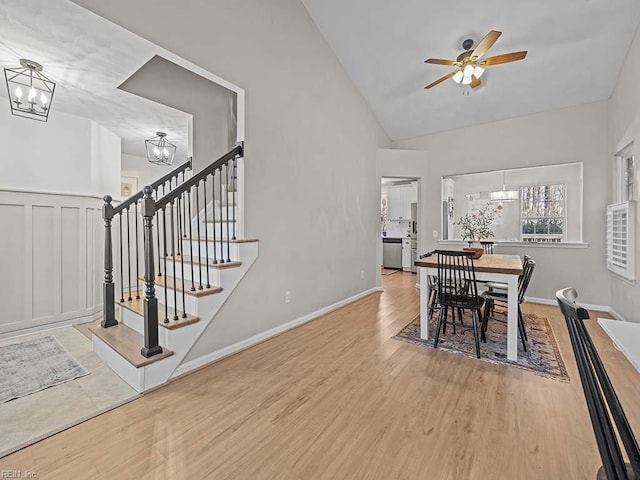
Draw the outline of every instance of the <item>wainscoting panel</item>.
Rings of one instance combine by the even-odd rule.
[[[5,260],[0,271],[0,301],[3,307],[3,314],[0,318],[0,335],[5,336],[51,325],[84,321],[94,319],[101,311],[101,288],[103,264],[101,207],[103,201],[93,197],[0,190],[0,223],[7,234],[0,237],[0,247]]]

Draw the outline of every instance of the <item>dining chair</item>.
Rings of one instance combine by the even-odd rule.
[[[472,324],[477,358],[480,358],[479,324],[479,313],[485,300],[478,294],[473,256],[473,252],[463,251],[456,251],[436,250],[438,268],[437,287],[440,309],[433,347],[437,348],[441,332],[446,335],[449,308],[454,311],[470,310],[472,315]],[[452,325],[453,333],[456,333],[455,317],[452,313]]]
[[[494,242],[492,241],[480,241],[480,244],[483,249],[485,254],[493,254],[494,252]]]
[[[536,263],[535,261],[528,257],[523,266],[523,272],[518,279],[518,297],[517,301],[518,315],[518,328],[523,346],[526,353],[528,339],[525,328],[524,321],[520,305],[524,302],[526,291],[530,282]],[[482,296],[485,300],[485,305],[482,323],[482,328],[481,337],[483,342],[486,342],[486,334],[489,318],[504,322],[504,320],[495,318],[495,305],[497,301],[503,308],[507,308],[508,298],[507,292],[503,290],[491,290],[483,292]]]

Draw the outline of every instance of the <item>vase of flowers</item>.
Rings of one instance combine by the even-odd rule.
[[[456,224],[460,226],[462,239],[467,241],[470,248],[474,241],[486,240],[487,239],[494,236],[491,226],[494,219],[494,214],[489,203],[487,205],[479,209],[477,213],[467,214],[459,219]]]

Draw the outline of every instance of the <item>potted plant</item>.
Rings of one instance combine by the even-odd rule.
[[[461,233],[462,239],[467,241],[470,249],[474,241],[478,241],[485,240],[494,236],[493,232],[490,227],[494,219],[494,214],[489,203],[487,205],[479,209],[477,213],[469,214],[469,213],[460,218],[460,219],[455,223],[461,227]]]

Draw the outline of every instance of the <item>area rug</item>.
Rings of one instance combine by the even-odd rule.
[[[525,327],[528,338],[528,349],[524,351],[520,338],[518,336],[518,359],[517,364],[506,359],[506,324],[495,320],[490,320],[486,334],[488,342],[480,344],[481,360],[513,366],[531,371],[540,375],[566,382],[570,380],[553,332],[546,317],[535,314],[524,314]],[[465,326],[456,326],[456,335],[452,333],[451,324],[447,325],[447,333],[440,335],[438,349],[449,352],[468,356],[476,358],[474,339],[469,313],[463,320]],[[413,321],[397,334],[394,338],[429,348],[433,348],[433,337],[426,341],[420,338],[420,316],[417,316]],[[437,311],[429,323],[429,332],[435,332],[437,321]]]
[[[4,403],[89,374],[88,370],[78,363],[60,344],[52,335],[0,347],[0,397],[0,403]]]
[[[391,269],[382,269],[381,272],[382,275],[391,275],[396,273],[400,271],[399,270]]]

